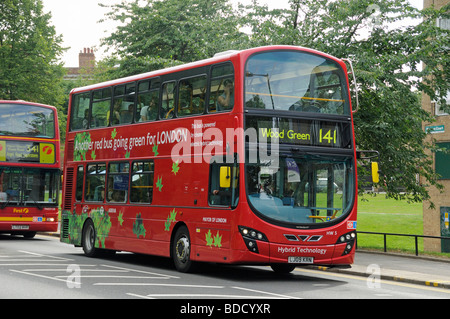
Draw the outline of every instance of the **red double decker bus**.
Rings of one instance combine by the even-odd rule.
[[[355,144],[347,68],[343,61],[323,53],[301,47],[283,46],[271,46],[240,51],[226,52],[206,60],[75,89],[71,91],[65,153],[61,241],[83,247],[86,255],[93,256],[103,251],[126,251],[171,257],[178,271],[190,271],[197,261],[236,264],[270,264],[275,271],[289,272],[299,265],[315,264],[328,265],[347,265],[353,263],[355,247],[357,189]]]
[[[21,101],[0,101],[0,233],[20,234],[28,238],[34,237],[37,232],[55,232],[58,228],[60,171],[60,144],[58,120],[56,108],[51,106]]]

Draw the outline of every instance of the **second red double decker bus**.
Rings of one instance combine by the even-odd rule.
[[[31,239],[38,231],[47,232],[56,232],[58,228],[61,162],[60,161],[60,144],[57,112],[56,107],[22,101],[0,101],[0,233],[19,234]]]
[[[356,158],[351,101],[346,67],[343,61],[323,53],[301,47],[272,46],[225,53],[206,60],[76,89],[71,92],[65,158],[61,241],[83,247],[85,254],[92,256],[103,251],[127,251],[171,257],[179,271],[190,271],[195,263],[200,261],[236,264],[270,264],[275,271],[288,272],[300,264],[349,265],[354,260],[357,202]]]

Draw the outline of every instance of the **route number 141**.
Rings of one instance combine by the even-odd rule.
[[[320,143],[322,143],[325,141],[329,142],[327,143],[329,144],[334,143],[332,144],[336,144],[337,137],[337,133],[336,130],[328,130],[324,135],[323,129],[320,129],[320,136],[319,134],[320,139]]]

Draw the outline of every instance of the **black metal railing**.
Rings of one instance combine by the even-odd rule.
[[[442,239],[450,240],[450,237],[429,236],[423,235],[400,234],[396,233],[385,233],[375,232],[357,231],[357,235],[362,234],[383,235],[384,241],[384,252],[387,252],[387,236],[395,236],[414,237],[415,239],[415,253],[417,257],[419,253],[418,244],[418,238]],[[356,248],[358,248],[357,242],[356,244]]]

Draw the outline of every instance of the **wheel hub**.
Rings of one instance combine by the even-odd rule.
[[[177,241],[176,246],[176,251],[177,257],[180,262],[185,262],[187,261],[189,257],[190,247],[189,241],[186,237],[182,237]]]

